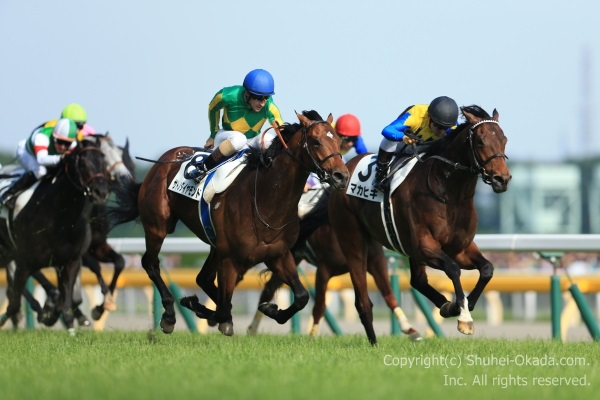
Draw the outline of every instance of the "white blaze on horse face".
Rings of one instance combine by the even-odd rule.
[[[327,135],[327,137],[332,138],[333,138],[333,134],[330,132],[328,132]]]

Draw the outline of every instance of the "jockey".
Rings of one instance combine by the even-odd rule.
[[[35,181],[43,176],[47,173],[47,166],[57,165],[66,151],[76,145],[75,141],[78,131],[76,123],[69,119],[59,119],[53,127],[42,127],[33,131],[28,138],[20,141],[17,148],[17,159],[26,171],[18,180],[16,180],[8,190],[4,192],[0,198],[0,203],[4,204],[16,194],[32,185]]]
[[[85,110],[80,104],[72,103],[63,108],[60,118],[66,118],[72,120],[76,123],[77,128],[82,132],[84,136],[91,135],[95,134],[96,132],[93,127],[87,124],[87,114]],[[46,122],[40,125],[34,129],[34,131],[43,128],[51,128],[55,126],[58,120],[54,119]]]
[[[388,173],[388,166],[394,154],[404,145],[411,145],[419,141],[427,142],[438,139],[456,127],[459,111],[457,104],[453,99],[445,96],[435,98],[430,104],[419,104],[411,106],[401,113],[397,119],[383,129],[382,134],[384,138],[380,145],[377,160],[376,174],[373,186],[379,190],[383,189],[381,182]],[[411,138],[410,135],[417,136],[418,139]]]
[[[207,150],[215,148],[211,155],[203,160],[192,159],[191,166],[184,174],[187,179],[194,179],[199,181],[224,158],[229,156],[245,148],[268,148],[276,136],[276,132],[271,131],[263,135],[260,134],[262,126],[268,119],[271,124],[276,122],[280,125],[284,124],[279,110],[271,98],[274,93],[274,81],[272,76],[268,71],[261,69],[254,69],[247,74],[241,86],[225,87],[216,93],[209,105],[209,120],[211,133],[204,146]],[[219,119],[222,109],[223,111],[221,122],[222,128],[219,127]]]
[[[334,126],[338,135],[342,138],[341,151],[342,154],[346,154],[353,147],[357,155],[363,154],[367,152],[367,148],[361,135],[361,131],[360,122],[356,116],[352,114],[344,114],[337,119]]]

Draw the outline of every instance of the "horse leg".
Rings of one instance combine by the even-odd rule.
[[[58,279],[60,295],[57,307],[62,313],[64,323],[70,336],[75,335],[74,320],[74,289],[76,281],[79,275],[81,264],[81,259],[77,258],[68,262],[62,269],[59,274]]]
[[[218,289],[214,282],[216,277],[218,265],[218,259],[215,251],[211,248],[208,256],[203,266],[200,270],[196,278],[197,285],[217,304],[218,298]],[[217,323],[215,320],[215,311],[209,309],[200,303],[196,294],[184,297],[179,300],[180,304],[194,312],[198,318],[207,319],[208,324],[214,327]]]
[[[7,289],[8,306],[5,313],[0,315],[0,328],[4,325],[9,318],[11,320],[16,329],[21,318],[20,314],[21,304],[21,298],[22,294],[25,289],[26,282],[28,278],[28,274],[22,269],[17,267],[12,275],[12,279]]]
[[[264,303],[259,305],[259,310],[269,317],[275,320],[280,324],[287,322],[292,316],[305,307],[309,300],[309,293],[302,284],[299,277],[293,257],[290,251],[286,251],[281,257],[265,262],[268,268],[284,283],[290,287],[294,295],[294,302],[287,309],[279,310],[276,304],[270,303]]]
[[[368,258],[368,263],[367,270],[373,277],[376,284],[388,307],[394,314],[404,334],[409,335],[410,339],[417,341],[422,340],[420,333],[412,326],[398,302],[392,290],[389,280],[387,261],[382,246],[377,244],[373,244],[369,247]]]
[[[76,319],[79,325],[83,327],[90,327],[91,323],[86,315],[82,312],[80,307],[83,301],[81,282],[81,268],[79,268],[73,288],[73,292],[72,299],[73,304],[72,306],[74,319]]]
[[[458,324],[457,329],[462,333],[471,336],[474,332],[473,320],[468,308],[468,300],[465,295],[460,279],[461,271],[459,264],[453,260],[440,249],[429,251],[429,256],[426,263],[433,268],[444,271],[453,284],[455,292],[456,303],[447,302],[440,307],[440,313],[443,317],[458,316]]]
[[[95,256],[89,252],[84,253],[82,257],[82,265],[85,266],[93,272],[96,277],[101,289],[102,293],[105,297],[108,292],[108,287],[105,281],[102,276],[101,271],[101,267],[99,262]],[[92,308],[92,317],[95,321],[99,320],[104,311],[104,302]]]
[[[216,303],[217,307],[213,318],[219,323],[219,331],[226,336],[233,336],[234,332],[231,312],[232,306],[232,298],[235,287],[238,281],[238,274],[234,267],[233,262],[229,259],[224,259],[217,273],[218,285],[218,299]]]
[[[114,270],[113,275],[111,281],[109,285],[109,292],[105,297],[105,308],[110,311],[114,311],[118,308],[115,302],[114,295],[119,277],[125,268],[125,258],[121,254],[110,248],[109,256],[114,266]],[[108,295],[108,300],[106,297]]]
[[[58,303],[60,294],[59,289],[52,284],[40,269],[32,274],[34,278],[45,290],[47,297],[41,313],[38,313],[37,321],[47,326],[53,326],[57,321],[60,315],[57,309],[57,303]]]
[[[35,298],[31,292],[25,288],[23,292],[23,296],[27,301],[38,316],[42,314],[42,308],[39,302]],[[9,266],[6,269],[7,280],[8,286],[12,285],[14,270],[15,272],[15,266],[13,261],[11,261]]]
[[[440,309],[440,314],[446,318],[453,316],[458,316],[460,312],[458,308],[446,309],[442,314],[442,308],[446,305],[451,303],[448,299],[429,284],[426,272],[426,265],[422,264],[418,264],[412,257],[409,260],[411,275],[410,284],[431,301],[434,305]]]
[[[259,299],[259,305],[261,304],[270,302],[273,299],[276,292],[283,284],[283,282],[276,275],[272,274],[268,282],[267,281]],[[247,329],[247,334],[252,335],[257,334],[259,325],[262,318],[264,314],[257,309],[257,310],[251,323]]]
[[[165,310],[161,317],[160,326],[162,331],[167,334],[172,333],[175,327],[176,317],[174,306],[174,297],[163,280],[160,273],[160,262],[158,256],[159,250],[163,240],[154,239],[146,235],[146,251],[142,257],[141,262],[144,269],[149,277],[156,287],[161,297],[162,304]]]
[[[313,318],[313,325],[310,331],[310,336],[314,337],[318,335],[319,327],[319,323],[325,312],[326,306],[326,300],[327,286],[331,276],[331,274],[327,267],[324,263],[320,263],[317,266],[315,281],[315,296],[312,314]]]
[[[494,268],[491,262],[484,257],[479,250],[476,244],[472,242],[463,253],[459,254],[456,258],[456,260],[463,269],[469,269],[476,268],[479,272],[480,276],[473,289],[467,297],[469,311],[473,311],[475,305],[486,286],[493,277]]]

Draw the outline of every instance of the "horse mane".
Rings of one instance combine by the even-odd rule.
[[[446,146],[451,142],[465,129],[471,124],[466,121],[457,126],[456,128],[442,138],[441,139],[430,142],[424,144],[424,148],[427,154],[439,154],[445,146]],[[483,119],[490,119],[491,117],[484,109],[477,105],[470,105],[461,107],[462,112],[467,112],[476,116]]]
[[[264,153],[259,149],[254,149],[252,148],[247,151],[247,162],[248,166],[255,168],[265,167],[269,166],[271,161],[277,157],[284,149],[284,144],[277,138],[275,138],[269,148]],[[285,143],[287,143],[292,136],[302,127],[301,123],[286,123],[282,127],[281,125],[280,133]],[[324,121],[320,115],[314,109],[309,111],[302,111],[302,115],[313,121]]]

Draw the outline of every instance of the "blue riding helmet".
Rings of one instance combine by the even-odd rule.
[[[274,89],[274,80],[272,76],[268,71],[261,69],[256,69],[249,72],[244,79],[243,84],[244,87],[250,94],[258,96],[270,96],[275,94]]]

